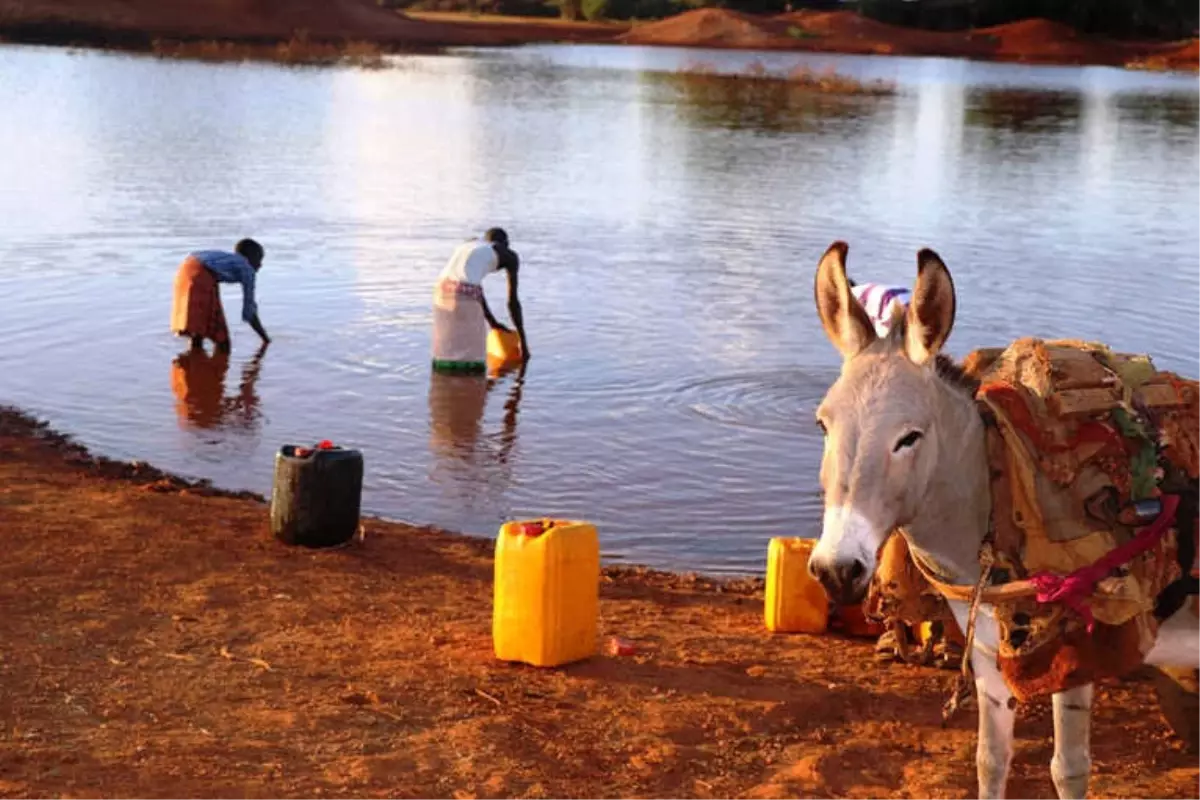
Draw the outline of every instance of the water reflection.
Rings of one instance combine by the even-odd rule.
[[[842,97],[820,93],[786,80],[759,79],[709,73],[657,72],[642,74],[643,80],[668,90],[668,102],[678,103],[682,114],[694,125],[735,130],[747,129],[775,133],[801,133],[817,130],[824,120],[832,117],[852,120],[868,116],[879,109],[881,103],[878,98]]]
[[[1171,96],[1169,102],[1165,102],[1159,97],[1148,97],[1136,94],[1128,93],[1116,95],[1116,103],[1122,120],[1140,123],[1152,129],[1168,134],[1184,134],[1189,139],[1200,125],[1200,95],[1179,93]]]
[[[454,374],[431,371],[428,398],[430,418],[430,447],[434,455],[440,460],[476,467],[485,467],[491,464],[507,465],[517,440],[517,419],[524,386],[524,367],[514,366],[491,371],[489,375]],[[489,396],[493,389],[507,378],[512,378],[505,400],[499,434],[485,437],[483,424]],[[497,448],[488,448],[485,443],[496,442]]]
[[[965,123],[983,128],[1021,133],[1054,133],[1076,123],[1082,114],[1083,100],[1078,92],[1035,90],[1005,88],[1001,89],[986,89],[973,92],[965,116]]]
[[[171,381],[177,416],[181,427],[205,430],[222,428],[253,429],[261,418],[260,400],[256,387],[260,374],[265,348],[261,348],[243,367],[240,381],[236,393],[227,397],[224,392],[229,366],[229,354],[216,352],[210,353],[202,349],[190,350],[177,356],[171,364]]]

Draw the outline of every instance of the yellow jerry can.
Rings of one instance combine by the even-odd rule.
[[[503,365],[519,362],[522,356],[521,351],[520,337],[516,332],[511,330],[505,331],[497,329],[490,329],[487,336],[487,359],[490,364]]]
[[[505,661],[522,662],[541,667],[552,667],[587,658],[597,652],[600,564],[597,529],[589,523],[547,519],[505,524],[500,530],[495,549],[494,573],[493,643],[496,657]]]
[[[776,536],[769,541],[766,577],[765,622],[767,629],[774,632],[825,633],[829,623],[829,602],[827,594],[819,582],[807,572],[808,562],[816,540]]]

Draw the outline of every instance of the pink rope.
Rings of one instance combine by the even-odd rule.
[[[1151,524],[1141,529],[1131,541],[1111,551],[1091,565],[1078,569],[1066,576],[1045,572],[1034,574],[1030,579],[1038,591],[1036,598],[1039,603],[1061,602],[1078,613],[1087,622],[1087,629],[1090,634],[1094,627],[1094,617],[1087,602],[1096,584],[1105,577],[1115,568],[1126,563],[1155,545],[1170,528],[1174,520],[1180,497],[1175,495],[1163,495],[1160,499],[1163,507],[1159,515]]]

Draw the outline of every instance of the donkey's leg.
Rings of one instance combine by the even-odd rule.
[[[1055,694],[1052,699],[1054,726],[1054,753],[1051,763],[1051,774],[1058,796],[1063,800],[1086,797],[1091,769],[1090,744],[1090,725],[1094,688],[1092,684],[1089,684]]]
[[[990,606],[982,605],[978,608],[971,661],[974,670],[978,705],[978,737],[976,758],[979,798],[1003,798],[1013,754],[1013,743],[1015,712],[1010,706],[1012,696],[997,665],[997,650],[999,638],[999,628]],[[950,605],[962,631],[967,629],[968,605],[961,602],[951,602]]]
[[[1015,713],[1010,706],[1012,696],[995,662],[995,656],[986,656],[977,649],[973,652],[972,663],[976,677],[976,687],[979,711],[978,736],[976,759],[980,798],[1003,798],[1013,754]],[[976,640],[980,637],[977,631]]]

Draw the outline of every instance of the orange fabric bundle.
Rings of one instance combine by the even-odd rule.
[[[217,343],[226,343],[230,338],[215,276],[197,258],[190,256],[181,264],[175,279],[171,323],[171,330],[178,335],[207,338]]]
[[[964,371],[981,382],[977,397],[987,428],[989,462],[992,474],[993,586],[1029,577],[1041,571],[1065,575],[1092,564],[1137,534],[1135,527],[1122,521],[1121,512],[1137,499],[1157,497],[1164,486],[1173,492],[1193,492],[1200,467],[1200,384],[1154,368],[1149,357],[1114,353],[1100,344],[1069,340],[1020,339],[1003,349],[976,350],[964,360]],[[1152,612],[1159,593],[1182,574],[1177,551],[1177,527],[1150,549],[1101,580],[1088,604],[1098,623],[1090,636],[1080,615],[1059,604],[1040,604],[1033,597],[1004,604],[996,609],[1001,631],[998,661],[1005,679],[1018,700],[1049,694],[1137,668],[1153,641],[1157,623]],[[930,621],[946,613],[945,604],[930,601],[931,584],[917,571],[900,537],[893,536],[884,547],[873,587],[871,611],[887,619],[908,622],[917,617]]]
[[[1133,501],[1158,495],[1166,471],[1196,476],[1197,383],[1156,371],[1148,358],[1113,353],[1101,345],[1082,342],[1022,339],[986,361],[978,398],[989,429],[997,573],[1007,581],[1046,571],[1064,575],[1093,563],[1134,536],[1137,528],[1123,522],[1120,513]],[[1153,641],[1156,622],[1152,613],[1158,593],[1180,575],[1175,530],[1151,549],[1101,580],[1088,605],[1099,624],[1090,636],[1080,616],[1058,604],[1041,604],[1030,598],[997,608],[1002,636],[998,653],[1001,670],[1018,700],[1055,692],[1137,667]]]

